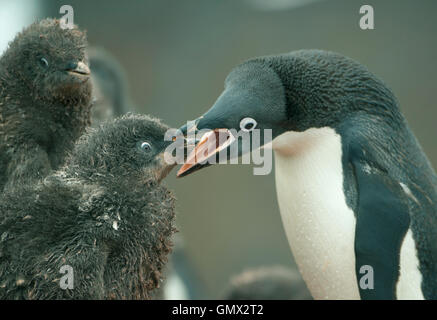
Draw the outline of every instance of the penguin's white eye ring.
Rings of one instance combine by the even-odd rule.
[[[140,145],[140,147],[143,151],[147,151],[147,152],[151,150],[151,146],[150,143],[146,142],[142,142]]]
[[[248,132],[249,132],[255,129],[257,125],[257,123],[255,119],[248,117],[244,118],[240,121],[240,126],[241,130]]]
[[[42,57],[41,59],[40,57],[40,62],[43,67],[48,67],[49,64],[46,58]]]

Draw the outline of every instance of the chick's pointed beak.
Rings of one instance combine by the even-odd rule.
[[[176,165],[176,163],[172,164],[168,164],[165,159],[165,152],[163,152],[158,155],[157,156],[158,163],[155,172],[155,177],[158,182],[161,182],[171,171]]]
[[[91,72],[89,68],[84,62],[81,61],[77,62],[69,62],[65,70],[70,73],[78,75],[87,76],[88,76],[92,73]]]

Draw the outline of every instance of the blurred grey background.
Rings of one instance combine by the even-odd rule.
[[[152,114],[161,118],[172,127],[177,127],[207,110],[222,91],[224,78],[234,66],[251,57],[285,52],[305,48],[316,48],[336,51],[358,60],[383,79],[393,90],[400,102],[402,110],[433,164],[437,166],[437,147],[435,118],[437,114],[436,92],[437,52],[435,15],[437,8],[436,0],[386,0],[382,1],[332,0],[176,0],[85,1],[27,0],[10,1],[0,0],[0,47],[2,51],[18,30],[39,18],[60,16],[59,9],[64,3],[74,6],[75,22],[82,28],[88,30],[89,44],[102,46],[114,54],[125,69],[130,85],[129,90],[137,106],[137,112]],[[249,267],[276,264],[295,267],[282,226],[275,195],[274,176],[254,176],[250,165],[212,167],[183,179],[175,179],[175,171],[166,181],[178,197],[178,224],[189,256],[205,287],[204,298],[217,298],[223,291],[230,277]],[[364,4],[371,4],[375,11],[375,30],[362,31],[359,27],[359,7]]]

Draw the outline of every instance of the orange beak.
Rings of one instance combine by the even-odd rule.
[[[180,169],[177,174],[177,177],[182,177],[191,173],[195,171],[195,168],[197,168],[201,165],[204,165],[208,162],[213,164],[212,159],[216,160],[216,155],[234,142],[235,138],[232,134],[228,129],[216,129],[203,135],[201,139],[195,147],[193,151],[189,154],[184,165]]]

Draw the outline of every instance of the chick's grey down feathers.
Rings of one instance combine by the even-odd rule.
[[[27,183],[32,179],[45,177],[51,170],[59,167],[63,162],[65,156],[90,123],[91,89],[91,81],[85,71],[75,69],[78,65],[87,66],[85,50],[87,44],[85,34],[76,27],[72,29],[61,29],[59,20],[46,19],[31,25],[18,34],[0,58],[0,190],[17,182]]]
[[[164,135],[167,127],[156,120],[146,116],[128,115],[102,126],[79,139],[72,154],[67,160],[65,166],[38,183],[11,189],[4,193],[0,202],[0,299],[148,299],[153,289],[159,286],[161,272],[171,248],[171,237],[174,232],[174,196],[158,182],[169,170],[169,166],[162,161],[162,152],[165,148]],[[60,267],[70,265],[74,271],[74,289],[60,289]],[[151,147],[146,149],[141,148],[142,142],[148,142]]]

